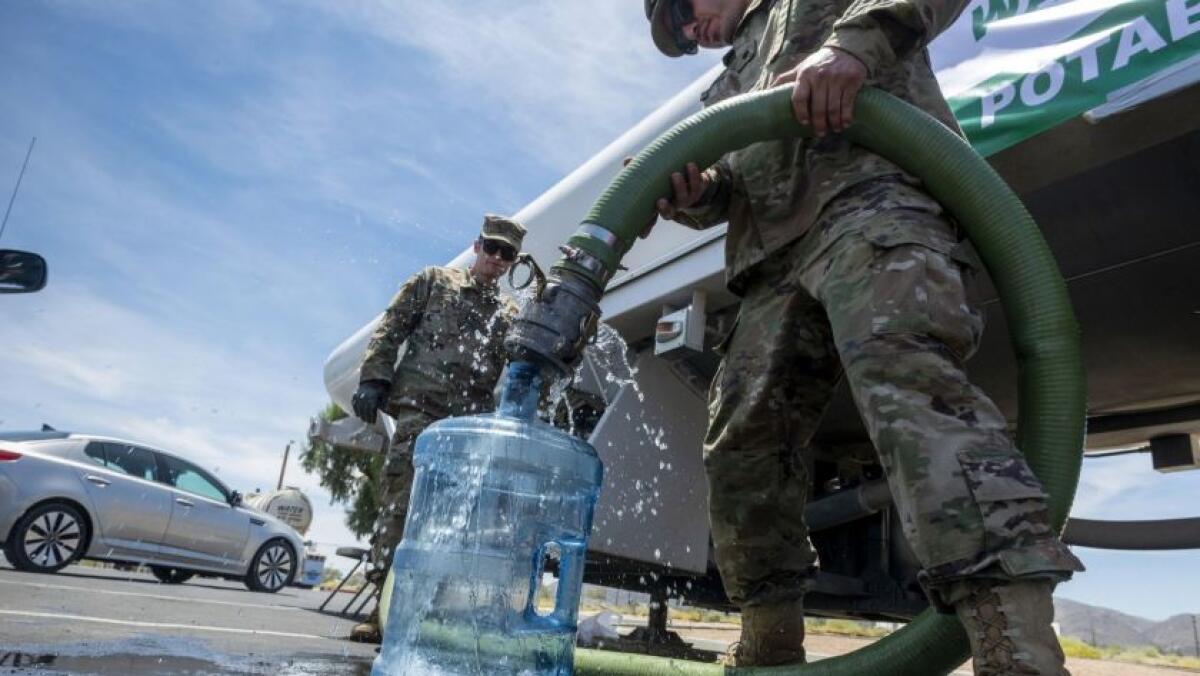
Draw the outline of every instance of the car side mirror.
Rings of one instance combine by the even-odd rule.
[[[39,291],[45,286],[47,277],[47,265],[45,259],[38,254],[24,251],[0,249],[0,293],[27,293]]]
[[[241,492],[234,490],[229,496],[228,501],[231,507],[240,507],[243,503],[243,496]]]

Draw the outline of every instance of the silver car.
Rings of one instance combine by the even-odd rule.
[[[211,474],[174,454],[123,440],[62,432],[0,433],[0,540],[9,563],[21,570],[52,573],[81,558],[147,564],[156,577],[166,583],[180,583],[199,573],[242,579],[252,591],[275,592],[292,582],[305,547],[297,531],[271,516],[243,506],[241,493],[231,490]]]

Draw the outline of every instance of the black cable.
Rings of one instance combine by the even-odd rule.
[[[1108,451],[1084,452],[1084,459],[1105,458],[1126,455],[1147,453],[1152,450],[1149,444],[1135,448],[1123,449]]]

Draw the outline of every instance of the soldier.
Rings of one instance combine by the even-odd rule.
[[[368,344],[353,405],[355,415],[368,423],[374,423],[380,408],[395,419],[396,428],[378,484],[379,513],[372,540],[372,579],[381,582],[391,565],[393,550],[402,538],[413,477],[412,444],[418,434],[435,421],[446,417],[485,412],[494,409],[493,392],[505,362],[503,339],[517,310],[516,305],[499,294],[497,282],[516,260],[526,228],[512,219],[487,214],[474,248],[476,258],[471,268],[427,267],[407,281],[393,299]],[[352,628],[352,640],[380,642],[377,608],[366,621]],[[402,344],[407,344],[402,357],[396,362]]]
[[[855,96],[864,84],[874,85],[917,106],[961,134],[933,76],[925,46],[961,12],[965,0],[644,0],[654,44],[672,58],[705,47],[729,47],[723,73],[703,96],[704,104],[790,82],[796,117],[813,128],[815,137],[759,143],[731,153],[706,170],[690,164],[671,177],[674,195],[657,203],[659,215],[699,229],[727,221],[726,268],[728,287],[742,297],[739,320],[720,348],[724,358],[710,390],[710,420],[704,450],[710,489],[710,516],[716,558],[728,596],[743,610],[742,640],[730,657],[739,665],[775,665],[804,661],[802,599],[817,562],[802,519],[810,483],[800,452],[812,437],[837,382],[845,376],[883,464],[905,533],[923,566],[919,579],[937,610],[957,613],[970,638],[977,674],[1065,674],[1063,655],[1051,626],[1053,586],[1083,567],[1050,529],[1045,492],[1007,434],[1005,419],[986,395],[967,380],[962,365],[978,344],[983,323],[965,296],[963,276],[973,267],[953,224],[918,180],[887,160],[851,143],[839,133],[851,124]]]

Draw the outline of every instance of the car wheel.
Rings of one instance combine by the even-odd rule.
[[[18,520],[11,532],[6,555],[15,568],[29,572],[54,573],[81,557],[87,540],[87,522],[76,508],[64,502],[50,502],[36,506]]]
[[[253,591],[275,593],[287,585],[293,578],[296,568],[296,557],[291,546],[281,539],[273,539],[261,546],[252,559],[245,578],[245,584]]]
[[[190,571],[177,568],[157,566],[150,566],[152,574],[161,582],[165,584],[180,584],[185,582],[193,577],[195,573]]]

